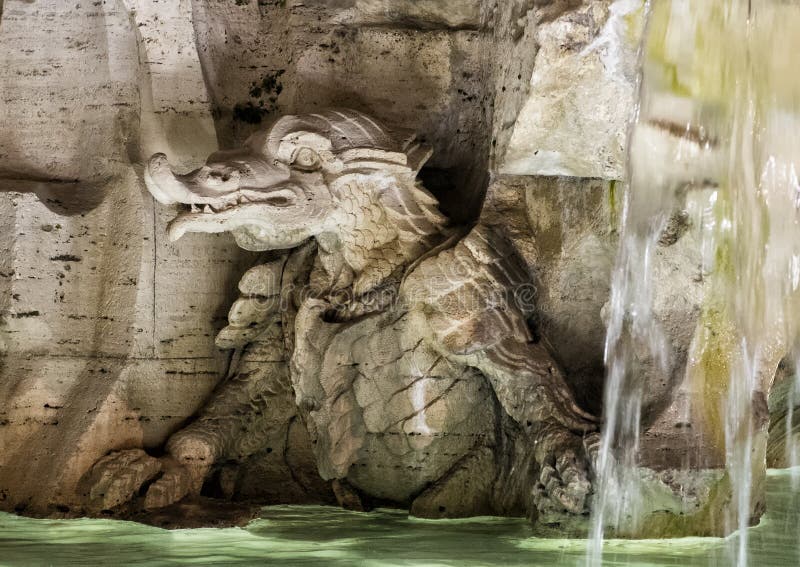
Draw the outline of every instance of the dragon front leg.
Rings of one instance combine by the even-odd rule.
[[[229,377],[217,387],[207,404],[191,422],[168,439],[163,457],[154,457],[139,449],[112,452],[97,462],[84,479],[90,509],[97,510],[111,509],[133,500],[145,491],[144,505],[146,509],[160,508],[178,501],[188,495],[199,494],[206,478],[216,463],[231,461],[239,462],[261,450],[277,432],[285,431],[296,412],[285,356],[284,338],[280,323],[280,289],[284,258],[251,268],[243,277],[239,285],[241,296],[230,309],[228,326],[215,339],[220,348],[237,349],[240,354]]]
[[[140,492],[145,492],[144,509],[162,508],[191,495],[198,495],[215,464],[227,462],[241,462],[265,448],[276,435],[285,438],[285,430],[295,414],[295,405],[285,363],[265,363],[261,361],[244,365],[258,368],[239,372],[216,389],[211,400],[191,423],[171,436],[166,443],[164,456],[152,457],[139,448],[113,452],[98,461],[87,475],[86,488],[90,508],[97,511],[115,508],[136,498]]]
[[[508,337],[485,349],[468,356],[468,363],[480,369],[490,382],[502,407],[527,433],[532,444],[539,472],[532,493],[532,506],[543,517],[565,512],[582,514],[586,512],[591,491],[591,477],[599,426],[596,418],[581,409],[575,401],[562,373],[543,345],[522,341],[515,337]]]
[[[584,437],[593,436],[598,428],[597,419],[578,406],[561,370],[545,347],[534,339],[526,321],[534,311],[535,286],[525,265],[507,240],[488,227],[477,225],[456,246],[424,261],[404,280],[403,295],[412,307],[417,328],[443,356],[481,371],[490,383],[502,408],[525,432],[534,452],[540,473],[532,497],[537,509],[545,513],[553,510],[581,513],[585,510],[590,490],[590,459],[584,447]]]

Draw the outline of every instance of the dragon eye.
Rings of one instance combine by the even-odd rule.
[[[302,170],[310,171],[319,167],[320,163],[319,155],[313,150],[307,147],[302,147],[297,150],[293,156],[292,165]]]

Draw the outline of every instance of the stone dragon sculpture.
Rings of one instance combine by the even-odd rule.
[[[248,457],[265,446],[265,440],[297,418],[307,433],[317,470],[344,506],[362,508],[369,502],[391,503],[428,517],[586,512],[591,488],[590,453],[597,438],[598,420],[577,406],[561,370],[526,324],[533,311],[529,273],[502,236],[479,224],[468,231],[449,226],[434,197],[416,179],[431,150],[406,132],[389,129],[359,111],[333,110],[303,116],[285,116],[249,138],[241,149],[214,153],[203,167],[186,175],[173,174],[163,153],[152,156],[145,174],[148,189],[161,204],[182,204],[184,208],[168,227],[173,240],[188,232],[231,232],[241,248],[265,252],[266,261],[245,273],[226,328],[217,335],[217,346],[234,351],[230,372],[194,420],[168,440],[163,457],[155,458],[139,450],[113,452],[97,462],[89,475],[89,494],[99,508],[112,507],[145,492],[144,507],[156,509],[197,493],[216,466]],[[283,356],[266,355],[269,336],[274,346],[276,322]]]

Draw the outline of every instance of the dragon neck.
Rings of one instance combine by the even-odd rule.
[[[446,240],[451,234],[447,218],[438,210],[438,202],[427,190],[412,179],[405,180],[384,176],[376,180],[374,175],[351,178],[336,188],[345,222],[332,231],[317,236],[319,253],[311,278],[312,286],[323,295],[344,297],[357,302],[370,292],[390,290],[396,286],[409,266],[426,253]]]

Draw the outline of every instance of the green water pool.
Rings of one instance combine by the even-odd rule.
[[[535,538],[531,526],[523,520],[493,518],[441,521],[411,519],[404,513],[386,509],[362,515],[328,507],[282,506],[265,508],[262,517],[245,528],[166,530],[129,522],[87,519],[67,520],[40,520],[0,513],[0,566],[78,565],[206,565],[411,566],[585,566],[585,540]],[[800,488],[797,470],[791,471],[770,471],[768,482],[768,513],[759,525],[749,530],[750,566],[800,566]],[[692,538],[672,540],[606,541],[603,565],[680,566],[732,565],[735,535],[728,539]]]

